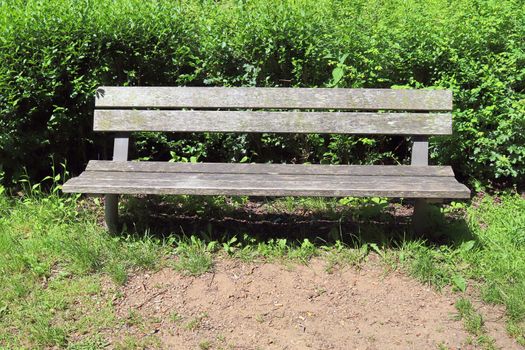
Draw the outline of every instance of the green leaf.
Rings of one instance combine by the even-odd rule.
[[[470,240],[470,241],[463,242],[461,245],[461,250],[466,252],[471,250],[475,245],[476,242],[474,240]]]
[[[465,279],[461,276],[460,275],[456,275],[452,277],[452,282],[455,289],[461,291],[461,292],[465,292],[467,287],[467,283]]]
[[[332,82],[333,85],[337,85],[340,81],[344,75],[344,70],[340,67],[336,67],[332,72],[333,81]]]
[[[374,251],[379,255],[382,257],[384,257],[384,252],[378,247],[376,243],[370,243],[370,246],[372,249]]]

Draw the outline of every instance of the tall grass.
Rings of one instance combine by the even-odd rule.
[[[450,285],[459,292],[468,292],[478,296],[487,303],[504,305],[507,316],[507,327],[510,334],[514,336],[519,343],[525,346],[525,199],[518,195],[505,195],[501,196],[486,196],[479,200],[475,200],[466,210],[467,230],[451,226],[446,233],[455,244],[435,246],[419,241],[405,242],[401,255],[406,256],[410,272],[421,280],[439,287]]]
[[[525,321],[525,200],[518,195],[501,198],[488,197],[481,201],[478,206],[471,208],[469,215],[471,227],[479,242],[479,248],[475,250],[473,254],[465,254],[465,260],[471,264],[473,275],[485,282],[482,288],[482,293],[485,300],[494,303],[503,303],[510,318],[517,321]]]
[[[146,236],[139,238],[112,237],[97,223],[96,212],[83,208],[77,197],[61,197],[58,190],[49,196],[39,191],[39,185],[29,186],[29,192],[22,196],[8,197],[0,186],[0,347],[15,348],[40,348],[58,346],[65,347],[72,332],[96,332],[97,327],[107,327],[114,317],[108,300],[99,301],[97,296],[101,291],[101,276],[105,275],[118,284],[124,283],[130,271],[146,268],[151,269],[158,265],[163,247],[161,243]]]

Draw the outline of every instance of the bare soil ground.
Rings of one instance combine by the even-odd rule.
[[[213,272],[197,277],[185,276],[169,268],[153,273],[143,273],[132,276],[126,285],[119,289],[120,297],[115,300],[118,317],[124,319],[122,329],[113,329],[106,334],[114,345],[128,334],[152,339],[151,348],[178,349],[445,349],[476,349],[475,343],[465,330],[461,321],[456,319],[454,303],[459,296],[450,292],[438,292],[413,280],[401,272],[387,272],[377,256],[372,254],[360,268],[350,267],[330,273],[326,272],[326,262],[321,259],[312,260],[308,265],[286,265],[275,263],[246,263],[232,259],[217,259]],[[485,306],[479,309],[485,315],[488,333],[496,340],[496,346],[505,349],[520,348],[506,334],[500,310]]]

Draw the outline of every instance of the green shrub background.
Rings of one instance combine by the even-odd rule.
[[[522,184],[525,177],[525,2],[518,0],[351,0],[276,0],[228,1],[182,0],[178,1],[98,0],[0,0],[0,164],[5,184],[17,179],[26,167],[30,177],[40,178],[49,172],[50,154],[57,161],[67,160],[69,169],[79,173],[89,159],[107,158],[111,145],[109,137],[91,132],[94,89],[100,85],[285,86],[300,87],[379,87],[448,88],[454,92],[454,137],[432,139],[432,163],[452,164],[459,178],[471,185],[509,186]],[[210,161],[303,162],[398,164],[406,161],[410,144],[402,138],[381,137],[377,138],[322,135],[217,135],[137,134],[134,158],[171,159],[181,160],[193,158]]]

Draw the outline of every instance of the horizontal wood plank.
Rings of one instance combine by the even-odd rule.
[[[84,172],[82,175],[84,179],[131,180],[149,180],[161,183],[166,183],[183,181],[207,181],[211,183],[218,181],[224,182],[243,183],[257,183],[261,184],[268,183],[276,184],[280,182],[285,183],[292,183],[295,181],[307,181],[311,183],[335,183],[339,184],[352,183],[374,183],[395,181],[396,183],[409,185],[417,178],[421,178],[416,181],[423,181],[428,184],[435,183],[446,183],[450,182],[450,177],[415,177],[407,176],[403,177],[389,176],[366,176],[340,175],[336,176],[332,175],[279,174],[227,174],[205,173],[164,173],[136,172],[132,173],[104,171],[105,172]]]
[[[199,173],[151,173],[137,172],[133,173],[117,172],[101,172],[87,171],[80,176],[70,180],[63,186],[63,192],[108,193],[149,194],[231,195],[280,196],[371,196],[417,198],[465,198],[471,195],[465,186],[460,184],[452,177],[407,177],[385,176],[341,176],[319,175],[221,174]]]
[[[336,112],[300,112],[296,111],[284,112],[238,111],[209,111],[197,110],[193,111],[139,110],[95,110],[94,131],[163,131],[194,132],[258,132],[291,133],[377,134],[416,135],[446,135],[452,133],[452,117],[450,113],[404,113]]]
[[[87,164],[86,171],[103,172],[101,171],[122,172],[144,172],[167,173],[204,173],[227,174],[266,174],[313,175],[376,176],[380,175],[387,176],[413,176],[452,177],[454,174],[450,166],[416,166],[394,165],[331,165],[309,164],[263,164],[259,163],[255,164],[241,163],[180,163],[147,161],[141,162],[126,161],[126,162],[92,160]]]
[[[361,89],[326,88],[248,88],[214,87],[99,87],[96,92],[96,108],[108,107],[127,108],[260,108],[325,109],[381,110],[405,110],[448,111],[452,110],[452,92],[447,90]]]

